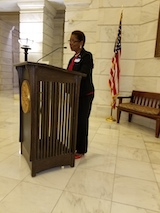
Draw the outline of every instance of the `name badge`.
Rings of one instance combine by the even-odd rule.
[[[73,61],[77,63],[80,62],[81,59],[79,58],[77,58]]]

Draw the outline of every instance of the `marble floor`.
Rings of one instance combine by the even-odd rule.
[[[18,141],[19,135],[19,101],[15,99],[12,92],[1,92],[0,93],[0,213],[95,213],[160,213],[160,138],[154,138],[154,130],[146,128],[136,124],[123,121],[119,124],[115,122],[108,122],[103,118],[90,118],[89,141],[88,153],[83,158],[76,160],[74,168],[69,167],[55,168],[39,173],[33,178],[31,175],[29,167],[24,158],[20,153],[20,145]]]

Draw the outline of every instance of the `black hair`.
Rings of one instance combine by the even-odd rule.
[[[82,31],[76,30],[72,32],[72,35],[75,35],[79,41],[83,41],[83,47],[84,45],[86,40],[85,35]]]

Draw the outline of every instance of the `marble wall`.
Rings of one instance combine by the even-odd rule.
[[[0,32],[3,32],[3,35],[0,36],[0,44],[1,48],[0,53],[0,88],[1,90],[6,89],[12,89],[12,65],[11,67],[12,61],[12,55],[11,51],[12,47],[12,33],[10,32],[11,28],[11,26],[6,24],[5,22],[1,21],[0,22]],[[6,51],[3,51],[4,50]]]
[[[0,16],[0,90],[10,90],[17,86],[18,84],[17,74],[13,65],[13,64],[17,63],[19,56],[18,57],[19,50],[17,42],[15,44],[15,39],[19,40],[18,39],[17,33],[18,25],[18,14],[16,13],[1,13]]]
[[[140,21],[140,27],[138,35],[137,55],[136,56],[134,73],[133,80],[133,89],[148,91],[156,92],[160,92],[160,74],[159,70],[160,64],[160,58],[156,58],[154,57],[156,41],[159,12],[159,1],[151,1],[147,0],[142,2],[141,14]],[[135,117],[135,122],[141,122],[141,123],[150,127],[154,127],[155,126],[155,122],[151,120],[152,121],[148,121],[148,119],[145,119],[141,120],[141,118],[137,117],[136,119]]]
[[[122,29],[122,47],[121,62],[120,91],[120,95],[129,95],[133,89],[156,92],[160,92],[160,73],[159,71],[160,59],[154,57],[159,9],[159,0],[136,0],[132,1],[124,0],[95,0],[93,1],[89,0],[81,2],[77,0],[69,1],[71,0],[65,0],[66,8],[65,37],[65,41],[67,41],[71,32],[76,29],[84,31],[86,35],[87,39],[85,48],[93,53],[95,66],[94,68],[93,75],[95,87],[95,97],[92,110],[92,115],[105,118],[109,117],[111,108],[110,106],[111,102],[111,97],[108,85],[109,73],[111,65],[111,59],[113,55],[113,50],[118,28],[121,11],[123,10]],[[72,54],[69,49],[64,56],[64,67],[67,63]],[[139,122],[145,124],[146,120],[135,116],[134,117],[135,122]],[[147,125],[152,126],[155,124],[151,121],[147,120]],[[112,115],[116,116],[116,110],[114,110]],[[122,118],[126,119],[126,115],[122,115]]]
[[[45,5],[44,9],[43,26],[43,55],[45,55],[52,51],[54,48],[54,39],[55,41],[53,34],[54,36],[54,17],[56,13],[56,11],[50,4],[46,2]],[[51,65],[51,63],[53,64],[54,63],[52,59],[53,55],[51,54],[44,58],[44,60],[49,62]]]
[[[46,0],[39,2],[19,2],[18,5],[20,9],[20,37],[23,38],[29,38],[29,39],[34,41],[30,51],[29,49],[28,61],[36,62],[41,58],[40,62],[62,67],[63,61],[63,49],[59,50],[54,53],[50,54],[48,54],[58,47],[63,46],[63,33],[64,27],[63,29],[64,21],[64,11],[58,11],[54,8],[52,4]],[[20,61],[25,61],[21,50],[21,54]],[[58,16],[58,21],[57,19]]]
[[[38,4],[37,2],[33,3],[29,2],[20,2],[18,4],[20,12],[20,16],[19,20],[20,24],[20,35],[19,35],[21,39],[25,39],[27,38],[34,41],[31,47],[31,50],[28,51],[28,61],[36,61],[43,56],[43,14],[44,2],[42,2]],[[23,62],[24,60],[24,52],[21,48],[20,50],[20,62]]]
[[[54,26],[53,37],[54,37],[52,49],[60,48],[56,50],[52,55],[52,62],[51,64],[55,66],[62,67],[63,67],[63,56],[64,48],[63,50],[64,43],[63,45],[64,41],[64,25],[65,15],[65,11],[63,10],[60,10],[56,11],[56,14],[54,18]]]
[[[19,8],[19,12],[10,12],[0,13],[0,90],[9,90],[14,89],[15,92],[18,92],[18,77],[14,65],[25,60],[24,54],[24,50],[20,48],[21,46],[18,41],[19,39],[33,41],[33,43],[28,51],[28,61],[35,62],[52,51],[58,47],[62,47],[64,38],[63,34],[64,30],[64,10],[56,10],[51,3],[46,0],[39,2],[32,2],[28,1],[24,2],[20,1],[17,4]],[[49,56],[42,59],[41,62],[48,63],[56,66],[63,67],[63,47],[57,51]]]
[[[160,59],[154,57],[160,0],[136,0],[132,1],[124,0],[64,0],[65,9],[56,11],[51,1],[44,0],[40,2],[19,2],[18,5],[20,9],[20,37],[25,38],[33,39],[34,43],[29,53],[29,61],[36,61],[51,51],[62,45],[67,46],[67,50],[55,52],[48,57],[43,59],[43,63],[48,62],[53,65],[67,67],[68,61],[74,53],[70,50],[68,42],[72,31],[78,29],[84,31],[86,35],[86,43],[85,48],[93,53],[94,61],[93,79],[95,86],[95,97],[92,109],[92,115],[94,116],[106,118],[110,116],[111,106],[111,96],[108,84],[111,64],[111,59],[113,55],[114,44],[117,34],[121,12],[123,9],[122,30],[122,52],[121,56],[120,95],[129,95],[133,89],[148,91],[160,92],[160,73],[159,71]],[[144,119],[134,116],[134,121],[140,123],[147,125],[151,127],[155,125],[153,121]],[[24,54],[20,48],[20,61],[24,61]],[[122,118],[126,120],[126,115],[122,113]],[[113,116],[116,117],[116,110],[113,110]]]
[[[12,33],[12,66],[11,64],[13,72],[12,88],[13,88],[15,92],[18,91],[19,84],[18,75],[17,71],[14,65],[14,64],[18,64],[19,62],[19,49],[20,47],[19,42],[17,42],[19,38],[19,22],[15,22],[18,23],[17,26],[13,27],[12,30],[13,28]]]

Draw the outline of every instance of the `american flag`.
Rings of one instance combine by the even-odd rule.
[[[119,25],[117,38],[115,42],[114,51],[114,56],[112,58],[112,66],[110,70],[109,86],[111,91],[112,101],[112,108],[115,108],[116,106],[116,99],[119,93],[119,88],[120,72],[120,63],[119,63],[121,55],[121,35],[122,21],[123,13],[121,13],[121,15]]]

